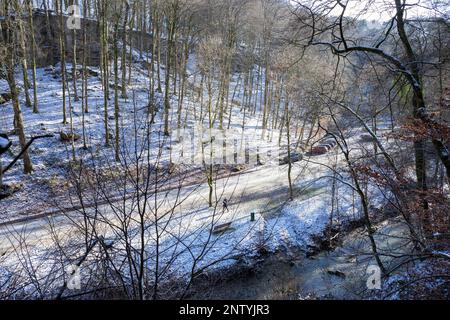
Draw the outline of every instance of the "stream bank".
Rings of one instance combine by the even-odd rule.
[[[379,295],[380,290],[368,290],[366,284],[370,275],[366,272],[368,267],[376,264],[370,252],[370,245],[362,227],[358,228],[344,236],[341,245],[332,251],[322,251],[313,256],[308,256],[306,252],[297,248],[290,248],[263,256],[253,263],[237,265],[226,273],[208,275],[202,276],[201,281],[196,281],[191,292],[197,292],[189,296],[190,299],[229,299],[233,300],[298,299],[363,299],[374,298]],[[382,221],[377,227],[378,231],[376,237],[380,252],[388,252],[400,254],[409,248],[406,226],[397,218]],[[391,258],[384,257],[382,262],[389,266],[394,262]],[[204,281],[206,277],[210,281]]]

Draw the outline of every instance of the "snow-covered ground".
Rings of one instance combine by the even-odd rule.
[[[286,167],[268,159],[260,166],[249,167],[243,172],[218,179],[215,184],[216,208],[209,208],[207,202],[209,189],[206,181],[166,191],[155,200],[159,205],[160,216],[168,212],[172,214],[155,222],[154,208],[146,214],[145,249],[150,283],[157,262],[161,271],[161,278],[169,280],[175,278],[187,279],[192,272],[229,267],[237,262],[257,256],[262,248],[270,252],[297,247],[305,250],[314,245],[314,237],[323,234],[333,213],[333,224],[360,218],[358,199],[351,188],[338,182],[335,187],[338,203],[333,202],[330,170],[321,164],[335,163],[342,167],[342,161],[336,150],[323,156],[313,157],[313,161],[305,160],[295,164],[292,172],[296,197],[292,202],[287,201],[288,183]],[[65,181],[70,177],[71,145],[58,140],[60,131],[69,132],[69,126],[62,124],[62,95],[60,78],[53,68],[38,69],[39,114],[35,114],[21,102],[27,137],[52,132],[56,137],[36,141],[30,150],[35,172],[28,176],[23,175],[19,163],[4,176],[4,184],[22,184],[21,189],[11,197],[0,202],[0,220],[4,222],[38,214],[53,209],[48,197],[68,201],[70,189]],[[73,244],[80,244],[83,238],[78,226],[83,217],[76,211],[63,213],[10,225],[6,223],[0,227],[0,267],[3,276],[14,275],[24,279],[30,267],[38,274],[37,283],[48,281],[49,273],[54,277],[62,274],[64,267],[75,261],[82,251]],[[120,99],[122,149],[130,148],[136,136],[140,139],[145,135],[144,125],[150,84],[146,69],[136,56],[127,99]],[[88,150],[83,150],[82,139],[74,143],[78,159],[88,159],[94,154],[101,154],[103,158],[113,159],[114,148],[104,148],[105,135],[102,87],[100,77],[91,76],[88,85],[90,113],[85,114]],[[95,209],[96,214],[109,224],[99,223],[98,229],[112,244],[113,257],[119,261],[124,260],[125,243],[112,225],[120,220],[112,204],[103,204]],[[3,132],[12,131],[13,117],[11,103],[0,106],[0,124]],[[186,97],[183,115],[191,125],[195,122],[194,115],[199,113],[199,102],[193,97]],[[232,122],[228,134],[232,137],[242,137],[242,114],[236,105],[232,112]],[[260,115],[258,111],[255,117],[247,114],[245,135],[260,134]],[[81,135],[81,102],[71,101],[74,132]],[[163,122],[161,109],[152,128],[152,139],[156,145],[161,137]],[[139,249],[140,242],[138,224],[131,224],[129,231],[132,245]],[[171,99],[171,127],[176,127],[177,96]],[[13,150],[1,160],[6,164],[19,150],[17,137],[13,136]],[[369,192],[382,206],[384,198],[376,186],[369,186]],[[231,222],[229,230],[219,235],[211,232],[216,226]],[[133,199],[125,202],[124,207],[135,218]],[[24,285],[28,293],[36,295],[36,282]],[[221,203],[224,198],[230,199],[230,211],[222,210]],[[65,258],[54,256],[61,246],[67,249]],[[180,146],[174,134],[171,141],[165,142],[174,146],[173,150]],[[0,90],[7,91],[6,82],[0,79]],[[113,115],[113,98],[109,103],[109,116]],[[110,119],[110,132],[114,132],[114,120]],[[256,221],[250,221],[251,212],[255,212]],[[356,144],[358,134],[348,141]],[[189,64],[192,69],[196,62],[193,57]],[[273,132],[273,140],[278,141],[277,132]],[[164,153],[162,161],[168,161],[168,154]],[[164,224],[163,232],[156,227]],[[87,210],[88,215],[94,212],[92,208]],[[156,99],[163,100],[160,92]]]

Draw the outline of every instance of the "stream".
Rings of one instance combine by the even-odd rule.
[[[367,267],[377,265],[371,254],[370,245],[363,229],[359,228],[346,235],[341,245],[334,250],[329,252],[323,251],[312,257],[308,258],[304,252],[295,248],[287,248],[281,252],[270,254],[264,257],[252,267],[236,272],[228,277],[212,281],[208,288],[203,288],[191,298],[198,299],[262,300],[267,299],[362,299],[372,297],[380,290],[368,290],[366,284],[371,274],[367,273]],[[391,219],[378,224],[376,237],[379,253],[386,252],[400,254],[408,247],[407,230],[405,225],[398,219]],[[383,257],[383,264],[389,268],[393,262],[391,258]]]

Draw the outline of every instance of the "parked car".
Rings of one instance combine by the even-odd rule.
[[[236,173],[246,170],[246,166],[241,164],[239,164],[232,166],[231,171],[231,172]]]
[[[325,154],[329,151],[326,146],[320,145],[318,146],[316,146],[311,149],[311,155],[315,156],[316,155],[321,155]]]
[[[303,160],[303,154],[296,152],[292,152],[291,155],[291,163],[295,163],[300,161]],[[281,165],[289,164],[289,157],[290,156],[286,155],[282,158],[280,158],[279,163]]]
[[[362,134],[360,137],[360,141],[364,143],[374,142],[375,140],[373,136],[369,134]]]
[[[337,144],[335,140],[333,139],[328,139],[324,141],[323,144],[327,144],[332,146],[333,148],[336,147]]]

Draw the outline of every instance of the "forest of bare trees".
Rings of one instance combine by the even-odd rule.
[[[450,6],[446,0],[294,0],[0,0],[0,299],[257,299],[449,299],[450,196]],[[370,287],[368,270],[379,270],[379,278]]]

